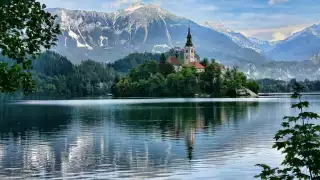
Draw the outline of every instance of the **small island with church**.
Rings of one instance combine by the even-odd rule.
[[[125,76],[116,78],[115,82],[112,86],[112,94],[116,97],[258,97],[259,86],[254,80],[248,80],[244,73],[240,72],[236,67],[228,68],[214,60],[210,61],[205,57],[201,62],[193,43],[191,30],[189,25],[187,35],[187,40],[184,48],[176,47],[172,49],[167,53],[161,54],[159,62],[155,60],[147,61],[141,65],[130,70]]]

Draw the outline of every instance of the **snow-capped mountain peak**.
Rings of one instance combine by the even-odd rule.
[[[265,41],[254,37],[247,37],[253,42],[259,44],[264,44],[268,42],[269,41]]]
[[[61,8],[51,9],[46,9],[52,14],[58,16],[57,21],[61,26],[62,34],[59,38],[58,45],[53,49],[68,57],[76,63],[89,57],[92,59],[103,62],[108,61],[113,61],[134,52],[166,52],[175,47],[184,47],[186,39],[188,25],[191,26],[194,43],[199,54],[204,57],[214,57],[231,64],[242,60],[263,62],[265,59],[261,54],[243,47],[235,42],[236,36],[232,39],[223,34],[241,34],[228,29],[221,28],[217,29],[212,28],[208,29],[188,19],[176,15],[155,5],[138,3],[132,5],[127,8],[112,13],[77,10],[70,10]]]
[[[269,56],[278,61],[302,61],[306,60],[311,56],[319,52],[320,46],[320,24],[316,23],[300,31],[293,34],[289,37],[277,43],[275,47],[268,52],[267,52]]]
[[[210,23],[206,21],[206,22],[203,23],[202,26],[213,29],[219,32],[226,34],[231,33],[235,33],[234,31],[228,28],[225,28],[223,24],[217,23]]]
[[[304,29],[303,29],[300,31],[294,33],[290,36],[287,39],[283,40],[283,43],[287,41],[290,41],[301,35],[308,33],[309,33],[316,36],[320,37],[320,22],[318,23],[316,23]]]
[[[227,36],[233,41],[237,44],[243,47],[247,48],[252,49],[260,53],[261,52],[265,50],[265,48],[268,48],[266,43],[262,43],[252,40],[244,35],[238,32],[236,32],[228,28],[224,27],[224,25],[223,24],[215,23],[204,22],[202,25],[205,27],[210,28],[223,34]],[[262,45],[264,46],[261,46]]]

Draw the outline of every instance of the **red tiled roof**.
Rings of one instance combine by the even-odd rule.
[[[178,58],[174,56],[172,56],[168,58],[167,61],[169,63],[176,66],[181,66],[181,64]]]
[[[205,69],[205,67],[198,62],[191,62],[189,65],[197,69]]]

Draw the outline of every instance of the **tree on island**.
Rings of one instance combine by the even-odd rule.
[[[0,62],[0,92],[5,93],[12,93],[20,89],[27,93],[34,90],[34,81],[30,71],[32,68],[32,60],[44,49],[48,49],[56,43],[57,37],[61,32],[59,29],[59,25],[55,23],[56,16],[53,16],[44,10],[47,7],[43,4],[41,4],[35,0],[2,0],[0,3],[0,44],[1,54],[11,59],[9,62]]]
[[[205,67],[207,67],[209,63],[209,62],[208,58],[204,58],[201,62],[200,60],[200,64],[204,66]]]
[[[309,101],[301,101],[301,93],[302,87],[296,83],[296,91],[291,98],[298,99],[298,103],[292,105],[292,108],[297,108],[299,113],[298,116],[290,116],[284,117],[284,122],[282,122],[282,129],[277,132],[274,138],[276,142],[272,147],[281,150],[285,157],[281,164],[283,167],[272,168],[265,164],[256,164],[263,169],[259,175],[255,176],[257,178],[275,180],[290,180],[295,179],[316,180],[320,179],[320,125],[315,124],[315,122],[320,116],[316,113],[304,111],[304,108],[309,108]]]
[[[204,93],[212,95],[214,97],[219,97],[222,93],[223,89],[222,88],[222,71],[223,67],[219,64],[215,62],[210,63],[206,62],[206,66],[204,73],[200,74],[200,78],[202,81],[202,85],[201,86]],[[203,60],[206,61],[206,58]]]
[[[160,74],[163,74],[165,77],[170,74],[174,72],[175,71],[173,65],[167,62],[167,58],[166,58],[165,54],[162,53],[160,57],[159,70]]]
[[[196,94],[204,94],[213,97],[229,96],[233,97],[237,96],[237,89],[248,88],[255,92],[259,89],[257,84],[253,81],[247,80],[246,76],[236,68],[230,69],[225,67],[219,63],[216,62],[208,63],[204,72],[197,73],[196,69],[189,67],[182,67],[182,69],[175,73],[173,66],[165,61],[165,56],[161,55],[160,62],[153,61],[149,61],[136,68],[134,68],[126,75],[113,85],[113,95],[120,97],[195,97]]]

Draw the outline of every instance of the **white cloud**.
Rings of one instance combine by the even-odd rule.
[[[270,41],[275,41],[284,40],[286,37],[287,36],[280,32],[274,32],[272,35],[273,39]]]
[[[269,4],[275,4],[287,2],[290,0],[269,0],[268,3]]]
[[[307,27],[311,25],[312,24],[298,24],[300,25],[285,26],[274,28],[267,28],[253,29],[249,29],[241,31],[239,31],[243,34],[244,34],[249,37],[258,37],[262,39],[269,40],[279,40],[284,39],[296,32],[300,31]]]
[[[212,5],[202,5],[197,8],[195,9],[202,11],[214,11],[218,9],[216,6]]]
[[[153,0],[152,3],[154,5],[161,7],[162,3],[162,1],[160,0]]]
[[[139,0],[117,0],[113,2],[112,5],[114,7],[119,7],[123,5],[131,4],[138,3],[141,1]]]

